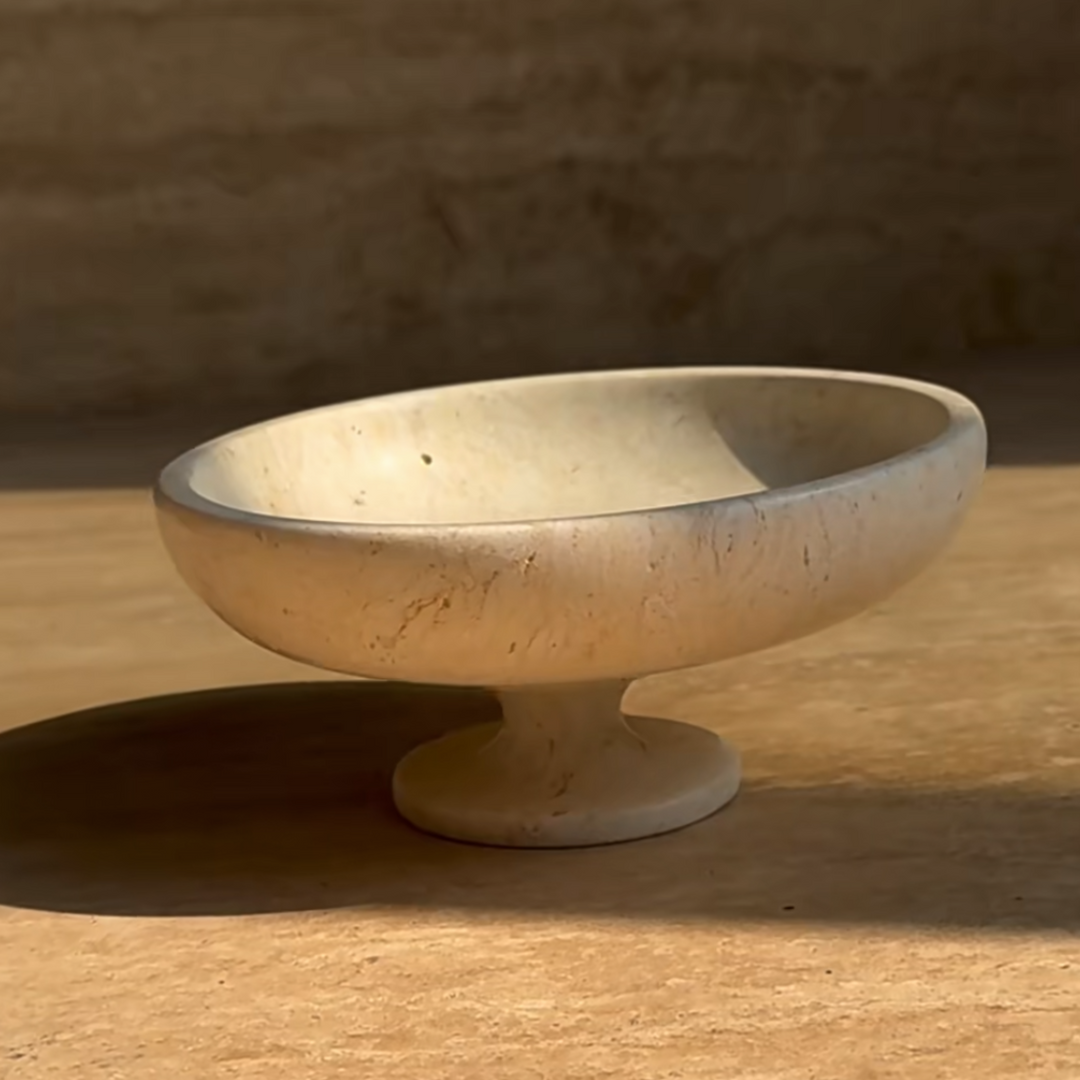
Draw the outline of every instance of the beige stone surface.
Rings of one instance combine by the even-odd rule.
[[[885,9],[854,0],[589,0],[502,3],[450,0],[3,0],[0,7],[0,408],[7,416],[73,415],[231,401],[260,408],[435,381],[592,365],[712,361],[876,363],[998,350],[1059,350],[1080,345],[1080,199],[1080,8],[1062,0],[908,0]]]
[[[687,831],[638,844],[579,852],[502,852],[451,845],[410,832],[389,809],[388,768],[406,746],[491,710],[483,696],[330,681],[258,652],[215,623],[177,584],[155,539],[147,497],[125,489],[3,493],[0,503],[0,1077],[37,1078],[415,1078],[744,1078],[748,1080],[1074,1080],[1080,1072],[1080,621],[1080,468],[996,469],[981,502],[951,554],[909,590],[858,620],[794,647],[636,686],[636,705],[726,731],[744,748],[748,785],[731,809]],[[189,693],[220,686],[249,687],[224,696]]]

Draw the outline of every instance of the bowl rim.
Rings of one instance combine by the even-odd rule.
[[[964,394],[930,382],[901,376],[840,369],[787,366],[731,365],[693,365],[589,370],[458,382],[347,400],[283,414],[237,428],[200,443],[173,459],[161,471],[153,487],[153,500],[160,512],[171,504],[196,515],[239,526],[268,531],[337,537],[384,539],[395,536],[414,539],[437,535],[507,532],[561,524],[580,525],[675,512],[699,511],[727,504],[743,504],[763,510],[781,500],[837,492],[883,470],[931,456],[966,432],[977,429],[986,440],[986,424],[980,409]],[[949,422],[936,438],[877,462],[810,481],[746,494],[604,512],[506,520],[484,520],[443,523],[354,522],[293,517],[237,508],[205,497],[194,490],[189,480],[196,460],[213,448],[235,438],[277,424],[375,402],[405,402],[450,391],[519,385],[594,382],[634,379],[685,378],[704,375],[720,378],[791,378],[881,386],[911,392],[934,401],[946,410]]]

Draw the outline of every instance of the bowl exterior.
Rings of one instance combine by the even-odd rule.
[[[276,523],[225,513],[173,495],[160,485],[155,493],[160,531],[170,556],[189,587],[231,627],[269,650],[315,666],[354,675],[419,682],[497,687],[627,678],[703,664],[774,646],[839,622],[882,600],[922,571],[947,546],[978,491],[986,463],[986,427],[972,406],[934,443],[894,460],[823,482],[701,504],[598,517],[499,525],[392,528]]]

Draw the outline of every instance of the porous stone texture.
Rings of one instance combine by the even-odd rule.
[[[0,415],[29,418],[204,408],[210,401],[263,411],[434,382],[544,370],[675,361],[814,362],[886,368],[911,358],[1080,347],[1080,7],[1060,0],[916,0],[884,7],[855,0],[529,0],[497,4],[470,0],[1,0],[0,34]]]

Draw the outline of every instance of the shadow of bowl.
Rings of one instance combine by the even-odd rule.
[[[430,862],[452,850],[411,830],[395,815],[388,780],[396,761],[415,745],[462,725],[498,718],[498,702],[481,692],[357,682],[315,682],[212,690],[111,705],[38,723],[0,735],[0,902],[26,907],[129,914],[240,913],[331,907],[363,902],[379,876],[399,879],[424,848]]]
[[[526,851],[472,847],[425,836],[402,822],[390,801],[393,765],[412,747],[458,727],[497,718],[498,702],[485,692],[360,682],[316,682],[213,690],[124,703],[47,720],[0,734],[0,904],[31,909],[114,915],[161,916],[227,915],[351,908],[451,909],[570,916],[743,922],[794,919],[812,922],[985,926],[1001,929],[1080,929],[1079,796],[1050,797],[989,788],[963,792],[884,790],[843,786],[779,787],[753,781],[733,807],[686,830],[631,844],[583,850]]]

